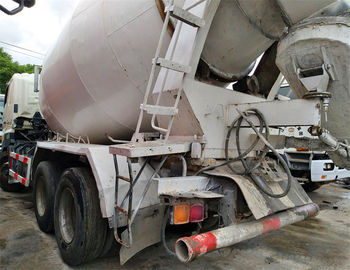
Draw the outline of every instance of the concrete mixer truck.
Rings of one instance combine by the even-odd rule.
[[[291,1],[283,0],[256,1],[252,0],[190,0],[94,1],[82,0],[44,63],[38,87],[40,111],[24,120],[37,135],[31,137],[15,126],[4,139],[11,138],[2,157],[2,184],[33,186],[35,215],[40,229],[45,232],[54,232],[62,258],[68,265],[77,265],[101,256],[116,242],[120,245],[119,255],[122,264],[146,247],[161,241],[168,253],[186,263],[208,252],[224,248],[315,215],[319,210],[292,176],[287,164],[275,149],[298,147],[326,151],[338,167],[349,168],[350,111],[349,96],[350,18],[348,14],[350,3],[346,0]],[[281,72],[292,88],[297,100],[274,100],[274,84]],[[181,226],[183,234],[176,242],[175,248],[168,245],[166,226]],[[306,126],[312,136],[292,136],[288,129]],[[25,140],[30,147],[21,146]],[[10,108],[16,110],[16,103]]]

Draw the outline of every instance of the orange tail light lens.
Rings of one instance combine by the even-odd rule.
[[[186,204],[176,204],[178,205],[174,205],[173,218],[173,223],[176,225],[184,224],[189,223],[190,217],[190,205]]]
[[[309,151],[309,149],[307,148],[296,148],[297,151]]]

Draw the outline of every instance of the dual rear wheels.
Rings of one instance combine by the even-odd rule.
[[[106,249],[106,243],[110,243],[107,220],[103,219],[101,214],[98,193],[94,179],[90,170],[84,167],[79,167],[69,168],[63,171],[56,163],[48,161],[43,161],[38,165],[34,178],[34,192],[35,212],[38,224],[41,230],[45,232],[55,232],[56,240],[63,260],[70,265],[78,265],[96,258],[102,255]]]

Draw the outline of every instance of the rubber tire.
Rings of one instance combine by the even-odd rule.
[[[102,258],[112,257],[119,253],[120,248],[120,244],[115,240],[114,234],[114,230],[108,227],[107,230],[107,233],[103,249],[99,257]],[[108,226],[108,224],[106,225]]]
[[[24,190],[25,188],[21,183],[17,183],[11,184],[8,183],[8,176],[4,175],[3,172],[6,168],[6,166],[8,170],[8,157],[3,157],[0,161],[0,186],[2,189],[3,190],[7,192],[20,192]]]
[[[63,170],[57,163],[50,161],[43,161],[39,163],[39,164],[35,172],[34,178],[33,191],[33,195],[34,209],[37,222],[40,229],[45,233],[49,233],[54,231],[54,201],[56,188],[61,174]],[[40,188],[40,181],[43,181],[46,199],[44,202],[45,211],[42,215],[39,214],[37,200],[37,195],[38,185]]]
[[[309,181],[310,182],[305,183],[302,185],[303,189],[307,192],[312,192],[318,189],[322,186],[321,184]]]
[[[95,182],[90,170],[86,168],[69,168],[63,172],[56,190],[54,208],[54,223],[56,239],[63,261],[69,265],[76,266],[99,257],[103,250],[106,237],[107,237],[107,220],[103,219],[101,214],[98,193]],[[72,208],[73,206],[75,211],[74,224],[74,235],[69,243],[64,240],[60,226],[59,215],[60,202],[62,199],[62,194],[68,190],[73,198]]]

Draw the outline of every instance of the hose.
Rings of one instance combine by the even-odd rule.
[[[245,111],[243,113],[238,110],[239,115],[232,123],[227,133],[225,143],[225,155],[226,161],[220,164],[206,167],[198,171],[196,174],[197,175],[205,171],[212,170],[219,167],[227,165],[231,169],[233,173],[240,175],[249,175],[258,188],[267,195],[274,198],[280,198],[287,195],[291,187],[292,176],[289,167],[283,158],[269,142],[269,127],[262,113],[254,108]],[[258,176],[253,174],[253,173],[261,164],[269,150],[276,156],[287,174],[287,185],[284,191],[278,195],[271,192],[265,181]],[[256,133],[257,137],[247,150],[242,153],[240,142],[240,130],[243,121],[246,121],[254,131]],[[262,151],[259,153],[257,161],[255,164],[248,164],[246,160],[247,155],[252,151],[259,142],[262,141],[265,145]],[[230,159],[229,156],[229,143],[233,129],[236,129],[236,145],[238,153],[237,157]],[[233,163],[238,161],[242,162],[244,169],[243,173],[239,171],[232,166]],[[259,131],[248,117],[252,115],[255,116],[259,119]],[[262,133],[265,128],[265,138]]]
[[[165,232],[166,227],[168,219],[170,212],[170,207],[168,206],[166,206],[165,214],[163,218],[161,230],[161,241],[164,248],[167,253],[171,256],[176,256],[175,252],[174,252],[171,250],[169,248],[166,243]]]

